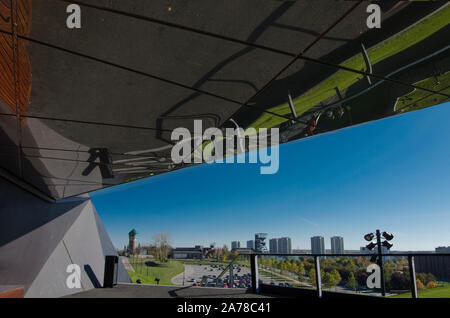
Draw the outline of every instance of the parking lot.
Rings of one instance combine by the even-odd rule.
[[[225,265],[192,265],[184,264],[185,271],[171,279],[173,284],[181,286],[192,285],[197,286],[216,287],[216,279],[225,268]],[[250,270],[247,266],[241,265],[236,265],[233,267],[234,287],[249,288],[251,283],[251,275]],[[218,281],[217,287],[229,287],[230,283],[230,273],[228,269],[227,271]]]
[[[172,283],[179,286],[187,286],[191,285],[196,286],[214,287],[223,287],[225,288],[230,287],[230,274],[229,270],[218,280],[218,284],[216,285],[216,279],[222,272],[225,268],[225,265],[194,265],[184,264],[185,271],[184,272],[172,278]],[[235,288],[251,288],[251,273],[250,268],[244,265],[236,265],[233,267],[234,285]],[[286,283],[281,283],[278,281],[274,280],[270,277],[260,274],[259,279],[260,283],[281,285]],[[287,287],[290,284],[286,284]]]

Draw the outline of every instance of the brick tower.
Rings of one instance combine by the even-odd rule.
[[[134,229],[133,229],[127,234],[129,235],[129,239],[128,252],[130,253],[134,253],[136,249],[136,235],[138,234],[136,230]]]

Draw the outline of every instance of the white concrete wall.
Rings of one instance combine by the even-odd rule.
[[[105,255],[114,255],[116,252],[92,203],[88,198],[73,199],[54,203],[47,203],[10,183],[0,177],[0,285],[21,285],[25,287],[26,297],[58,297],[90,289],[103,284],[104,264]],[[81,269],[81,289],[69,289],[66,284],[68,274],[66,270],[68,264],[78,264]],[[130,282],[129,277],[122,263],[119,261],[119,281]]]

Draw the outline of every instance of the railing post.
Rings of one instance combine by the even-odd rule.
[[[386,296],[385,277],[384,273],[383,260],[382,248],[381,241],[381,235],[380,230],[377,229],[376,232],[377,243],[378,251],[378,264],[380,268],[381,288],[381,293],[383,297]]]
[[[252,293],[258,293],[259,291],[259,283],[258,264],[257,255],[253,254],[250,255],[251,261],[251,271]]]
[[[104,288],[113,288],[117,283],[118,260],[119,260],[118,256],[114,255],[107,255],[105,258],[104,278],[103,287]]]
[[[411,288],[412,298],[418,298],[417,287],[416,275],[415,270],[414,256],[408,256],[409,268],[410,276],[410,280]]]
[[[322,298],[322,287],[321,282],[320,263],[320,259],[318,256],[314,256],[315,265],[316,277],[317,293],[319,298]]]

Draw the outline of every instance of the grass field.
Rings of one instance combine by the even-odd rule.
[[[130,258],[130,262],[135,271],[136,272],[128,271],[133,283],[136,283],[136,280],[140,279],[142,284],[156,284],[155,277],[159,278],[160,280],[159,284],[164,285],[173,285],[171,279],[184,271],[184,265],[178,261],[170,260],[166,263],[160,263],[162,262],[146,259],[132,260]]]
[[[450,298],[450,284],[443,284],[445,285],[439,287],[421,290],[418,291],[418,297],[421,298]],[[392,297],[394,298],[411,298],[411,293],[404,293],[406,294],[402,294],[394,296]]]
[[[173,285],[171,279],[184,271],[184,264],[191,265],[220,265],[227,266],[230,262],[218,262],[210,260],[169,260],[168,262],[164,263],[150,259],[129,259],[130,263],[136,272],[127,271],[134,284],[139,279],[142,284],[156,284],[155,277],[159,278],[160,280],[159,284],[164,285]],[[249,266],[249,262],[244,260],[235,261],[235,265],[245,265]]]
[[[450,6],[448,6],[412,27],[403,32],[399,33],[383,42],[367,50],[370,60],[373,65],[390,57],[420,42],[447,25],[450,18]],[[352,72],[341,70],[294,100],[294,106],[298,116],[336,94],[335,88],[338,87],[340,91],[344,91],[361,79],[362,75]],[[287,120],[270,114],[265,113],[249,127],[254,128],[269,128],[277,126]],[[341,64],[341,65],[358,71],[366,69],[365,63],[361,53]],[[287,115],[291,113],[288,103],[283,104],[269,109],[272,112],[282,115]]]

